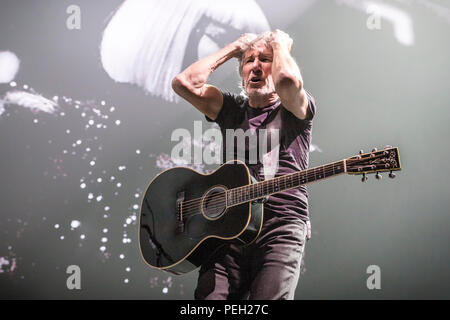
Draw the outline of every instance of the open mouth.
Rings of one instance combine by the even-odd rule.
[[[263,81],[261,78],[257,77],[252,77],[249,82],[252,83],[258,83]]]

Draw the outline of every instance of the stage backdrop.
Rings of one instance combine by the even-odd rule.
[[[174,95],[170,87],[171,78],[191,63],[236,39],[244,32],[259,33],[280,28],[294,39],[292,54],[300,65],[306,89],[317,99],[317,111],[314,121],[310,168],[387,145],[399,146],[402,169],[392,181],[386,173],[380,182],[372,176],[363,184],[359,177],[341,176],[313,184],[308,187],[313,237],[308,243],[295,299],[450,299],[450,259],[449,114],[450,7],[443,1],[422,0],[368,1],[335,0],[224,1],[102,1],[2,0],[0,16],[0,297],[27,299],[192,299],[198,272],[175,276],[148,267],[141,257],[138,244],[138,219],[142,197],[151,179],[166,168],[188,164],[205,173],[215,167],[200,164],[195,166],[172,157],[172,150],[178,142],[171,139],[175,129],[186,129],[194,136],[194,125],[200,123],[203,132],[212,127],[197,110]],[[236,61],[229,61],[212,75],[211,82],[223,90],[240,93]],[[79,271],[81,276],[78,283],[70,276]],[[209,143],[192,139],[189,146]]]

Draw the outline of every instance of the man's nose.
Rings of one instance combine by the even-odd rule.
[[[252,67],[255,68],[260,68],[261,66],[261,62],[260,60],[256,58],[257,59],[254,59]]]
[[[252,72],[255,73],[260,73],[262,72],[261,63],[258,59],[256,59],[253,61],[252,68]]]

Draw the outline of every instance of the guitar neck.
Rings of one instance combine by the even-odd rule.
[[[341,174],[346,173],[346,160],[342,160],[333,163],[292,173],[271,179],[248,185],[228,190],[227,193],[227,206],[229,207],[234,206],[252,201],[263,198],[272,194],[299,187],[299,186]]]

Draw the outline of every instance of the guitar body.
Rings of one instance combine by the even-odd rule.
[[[167,170],[155,177],[148,187],[142,202],[139,224],[139,238],[140,250],[145,261],[152,267],[176,274],[181,274],[189,272],[197,268],[209,258],[213,252],[223,245],[231,243],[246,245],[254,241],[261,230],[263,219],[263,204],[259,202],[250,202],[227,207],[227,190],[249,185],[254,181],[246,165],[240,161],[232,161],[226,163],[209,175],[204,175],[188,168],[179,167]]]
[[[363,175],[362,182],[367,180],[366,174],[376,173],[377,181],[381,179],[380,172],[390,171],[389,178],[395,178],[393,171],[401,170],[400,160],[398,148],[388,146],[381,150],[374,149],[369,153],[364,153],[333,163],[284,175],[268,180],[258,182],[251,176],[247,166],[241,161],[231,161],[224,164],[211,174],[205,175],[188,168],[175,168],[165,171],[154,178],[147,189],[142,202],[139,224],[139,238],[140,250],[144,259],[151,267],[177,274],[187,273],[195,269],[205,262],[221,246],[232,243],[240,245],[247,245],[253,242],[261,231],[263,220],[263,203],[259,200],[271,195],[319,180],[342,174]]]

